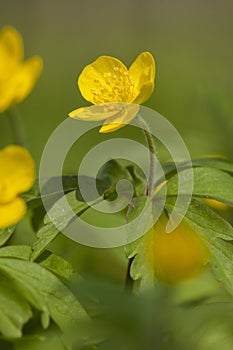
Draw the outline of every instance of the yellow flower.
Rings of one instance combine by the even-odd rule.
[[[155,227],[149,232],[147,252],[147,259],[150,266],[153,266],[156,278],[161,281],[167,283],[175,283],[195,277],[202,271],[204,266],[208,263],[209,252],[198,235],[188,227],[185,223],[181,223],[175,230],[170,233],[166,233],[165,230],[167,224],[167,220],[164,216],[161,220],[160,225]]]
[[[143,52],[138,56],[129,69],[119,60],[113,57],[107,56],[102,56],[92,63],[86,66],[79,77],[78,84],[82,96],[88,101],[96,105],[88,108],[80,108],[69,113],[69,116],[75,119],[79,119],[93,121],[105,120],[100,132],[105,133],[114,131],[122,127],[135,117],[139,109],[139,105],[146,101],[151,95],[154,89],[155,69],[155,64],[153,56],[148,52]]]
[[[205,201],[207,205],[214,209],[222,211],[229,209],[229,206],[226,204],[216,200],[212,199],[206,199]]]
[[[0,114],[6,110],[12,105],[20,102],[26,98],[34,86],[42,68],[42,61],[39,57],[35,56],[27,60],[23,61],[23,45],[21,36],[13,27],[5,27],[0,32]]]
[[[26,205],[22,198],[19,197],[20,194],[28,190],[32,187],[35,178],[34,169],[34,162],[28,151],[20,146],[11,145],[0,151],[0,228],[4,228],[16,224],[24,215],[26,211]]]

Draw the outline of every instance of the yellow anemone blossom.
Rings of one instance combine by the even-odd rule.
[[[35,56],[27,60],[23,61],[23,43],[20,35],[13,27],[5,27],[0,32],[0,114],[6,110],[12,105],[20,102],[26,98],[33,88],[42,69],[42,61],[39,57]]]
[[[22,193],[25,192],[31,188],[34,182],[35,177],[34,168],[35,168],[33,159],[27,150],[22,147],[14,145],[10,145],[0,151],[0,227],[1,229],[15,224],[23,217],[26,211],[26,205],[23,199],[18,196]]]
[[[153,56],[148,52],[143,52],[138,56],[129,69],[118,59],[110,56],[101,56],[95,61],[85,67],[78,79],[78,86],[83,97],[95,106],[77,109],[68,114],[75,119],[79,119],[93,121],[106,120],[100,130],[101,134],[114,131],[122,127],[135,117],[139,109],[139,105],[146,101],[151,95],[154,89],[155,71],[155,62]]]
[[[208,263],[209,255],[207,248],[199,237],[188,225],[183,222],[170,233],[166,233],[165,231],[168,220],[164,217],[160,220],[160,225],[151,229],[148,239],[147,258],[149,265],[153,267],[157,279],[166,283],[176,283],[188,279],[193,278],[202,272],[204,266]]]

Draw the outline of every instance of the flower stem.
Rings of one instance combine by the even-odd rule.
[[[147,194],[150,196],[152,194],[154,187],[155,164],[155,146],[151,132],[149,127],[145,120],[144,120],[138,113],[137,118],[138,123],[143,131],[148,144],[150,160],[150,165],[148,182],[147,189]]]
[[[6,112],[7,117],[10,127],[12,135],[13,143],[20,146],[24,146],[25,148],[26,143],[25,136],[25,132],[24,127],[22,122],[21,117],[17,109],[15,107],[13,108],[12,108]]]
[[[149,150],[150,163],[149,174],[148,182],[147,187],[147,195],[150,196],[152,195],[154,189],[155,161],[155,146],[151,132],[149,127],[145,120],[138,114],[136,119],[146,138]],[[128,262],[126,277],[125,284],[125,288],[128,292],[132,292],[134,283],[133,279],[132,279],[130,274],[131,266],[133,262],[134,258],[130,258]]]

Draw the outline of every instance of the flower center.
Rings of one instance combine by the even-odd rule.
[[[102,79],[95,79],[94,81],[96,85],[91,90],[93,96],[93,100],[95,104],[105,103],[110,102],[131,102],[133,94],[134,82],[127,71],[125,69],[115,66],[111,72],[105,72],[102,77]]]

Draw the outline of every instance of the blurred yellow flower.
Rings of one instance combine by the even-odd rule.
[[[155,62],[153,56],[148,52],[143,52],[138,56],[129,69],[119,60],[113,57],[107,56],[102,56],[92,63],[86,66],[79,77],[78,84],[82,96],[88,101],[94,104],[95,106],[77,109],[68,114],[75,119],[79,119],[93,121],[105,120],[100,132],[105,133],[114,131],[122,127],[135,117],[139,109],[139,105],[146,101],[151,95],[154,89],[155,71]]]
[[[222,211],[229,209],[229,206],[226,204],[222,202],[212,199],[207,199],[206,198],[205,203],[212,208],[217,210]]]
[[[148,243],[147,252],[147,259],[150,266],[153,266],[156,278],[161,281],[167,283],[176,283],[188,279],[193,278],[199,274],[200,274],[204,267],[208,262],[209,254],[207,249],[198,235],[188,227],[185,223],[181,223],[175,230],[170,233],[165,233],[166,226],[168,221],[167,218],[163,217],[160,222],[160,226],[154,226],[148,234],[147,245]]]
[[[34,169],[35,167],[33,159],[27,150],[19,146],[11,145],[0,151],[0,228],[4,228],[16,224],[24,215],[26,211],[26,205],[23,199],[19,197],[20,194],[30,189],[34,183],[35,175]]]
[[[12,27],[5,27],[0,32],[0,114],[6,110],[12,105],[20,102],[26,98],[34,86],[40,74],[42,67],[42,61],[39,57],[35,56],[27,60],[23,61],[23,43],[20,34]]]

